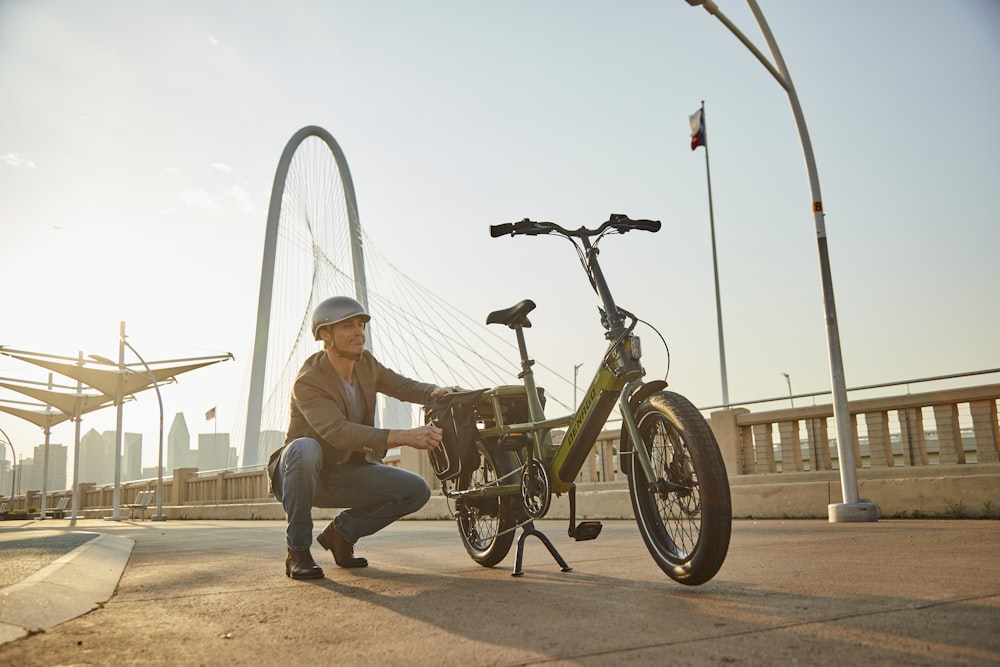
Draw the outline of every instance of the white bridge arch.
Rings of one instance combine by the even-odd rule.
[[[345,155],[334,137],[322,127],[307,126],[294,133],[282,152],[275,175],[266,228],[253,353],[248,383],[244,390],[246,412],[243,420],[237,415],[233,442],[243,442],[242,467],[264,464],[270,452],[280,447],[287,424],[290,392],[295,374],[308,355],[319,349],[310,331],[311,315],[319,301],[336,294],[353,294],[373,316],[367,344],[384,364],[409,377],[440,384],[457,383],[470,388],[516,383],[520,369],[513,337],[505,330],[486,329],[485,311],[470,317],[406,276],[380,254],[361,226],[353,183]],[[417,418],[412,407],[379,397],[379,418],[384,426],[406,428]],[[573,382],[540,363],[535,367],[548,375],[546,389],[549,402],[569,408],[558,396],[572,395]]]

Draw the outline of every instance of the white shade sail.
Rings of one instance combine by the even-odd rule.
[[[49,358],[31,356],[30,354],[4,350],[6,355],[47,369],[78,381],[110,397],[117,397],[120,372],[117,367],[105,368],[97,368],[71,363],[56,361]],[[121,396],[130,395],[151,387],[156,383],[162,383],[183,373],[187,372],[229,359],[230,355],[187,360],[177,360],[191,362],[177,365],[154,367],[159,364],[171,362],[149,362],[150,369],[147,373],[145,368],[141,371],[126,367]]]
[[[9,406],[0,405],[0,412],[4,412],[25,420],[30,422],[44,429],[71,419],[73,415],[68,415],[62,412],[50,410],[31,410]]]
[[[40,401],[49,406],[53,407],[72,418],[78,412],[82,414],[114,404],[114,397],[106,394],[81,394],[52,390],[40,387],[32,387],[0,381],[0,387],[24,394]]]

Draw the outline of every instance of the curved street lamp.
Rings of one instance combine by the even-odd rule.
[[[158,462],[157,471],[157,514],[151,517],[151,521],[165,521],[166,517],[163,514],[162,507],[163,457],[164,411],[163,403],[159,385],[154,376],[151,369],[144,359],[134,347],[125,340],[124,343],[137,357],[146,369],[157,397],[159,406]]]
[[[154,521],[166,521],[162,511],[163,454],[164,412],[162,397],[158,383],[150,367],[142,356],[123,336],[121,342],[126,347],[137,357],[147,371],[146,377],[150,379],[158,400],[159,412],[159,429],[158,452],[157,481],[157,513],[150,519]],[[110,359],[98,355],[90,354],[91,358],[104,363],[115,365]]]
[[[849,410],[829,258],[822,200],[813,150],[797,94],[776,42],[756,0],[746,1],[774,59],[774,64],[721,12],[713,0],[685,0],[692,7],[702,6],[707,12],[720,20],[755,56],[786,92],[799,134],[811,188],[814,223],[817,236],[822,286],[826,316],[828,348],[833,398],[833,411],[838,436],[837,443],[843,502],[828,505],[829,522],[849,521],[854,522],[877,521],[879,513],[878,505],[870,501],[860,500],[853,444],[853,426]]]
[[[781,375],[783,375],[786,381],[788,388],[789,397],[792,409],[794,406],[794,398],[791,385],[790,379],[790,375],[786,372],[782,372]]]

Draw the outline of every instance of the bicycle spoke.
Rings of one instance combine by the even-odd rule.
[[[636,424],[639,428],[640,442],[647,450],[655,479],[651,483],[634,456],[631,464],[630,491],[638,524],[651,555],[668,576],[686,585],[699,585],[711,579],[720,568],[727,552],[731,525],[731,503],[724,467],[717,444],[707,423],[694,406],[680,395],[664,391],[654,395],[637,410]]]
[[[675,558],[686,559],[694,552],[700,536],[701,522],[701,509],[700,492],[695,474],[689,463],[689,455],[681,434],[665,420],[655,420],[650,430],[651,457],[654,469],[658,473],[655,487],[651,489],[667,541]]]
[[[509,459],[506,452],[500,454],[488,450],[482,458],[481,464],[468,478],[460,478],[456,485],[455,514],[462,539],[470,555],[479,563],[488,566],[494,565],[506,555],[512,541],[508,528],[513,521],[511,501],[501,495],[477,495],[468,499],[461,496],[462,491],[480,491],[499,486],[501,482],[512,474]],[[501,455],[508,458],[499,459]]]

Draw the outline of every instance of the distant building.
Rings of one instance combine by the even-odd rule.
[[[122,459],[120,471],[120,481],[129,481],[141,478],[141,450],[142,434],[123,432],[122,437]],[[109,452],[107,465],[110,471],[110,477],[106,483],[114,483],[115,460],[117,445],[117,431],[108,430],[101,433]]]
[[[193,467],[193,458],[190,446],[190,434],[183,413],[177,412],[169,430],[167,438],[166,466],[167,474],[171,476],[176,468]]]
[[[80,446],[79,482],[84,483],[93,483],[99,485],[112,483],[114,478],[113,439],[111,443],[95,429],[91,429],[81,437]]]
[[[33,475],[33,459],[29,457],[22,457],[18,462],[16,466],[16,476],[15,495],[23,494],[29,489],[31,480]]]
[[[34,449],[34,459],[36,463],[32,468],[30,479],[31,483],[27,487],[34,490],[42,490],[42,481],[46,466],[46,459],[45,452],[47,446],[48,452],[46,490],[50,492],[67,490],[67,475],[68,448],[64,445],[51,444],[47,445],[37,445]]]
[[[14,487],[14,470],[12,462],[7,460],[7,445],[0,445],[0,496],[7,497],[12,494],[12,490]]]
[[[157,466],[154,465],[142,468],[141,475],[140,479],[153,479],[158,477]],[[164,470],[164,475],[168,474]]]
[[[121,472],[121,481],[131,481],[142,479],[142,434],[132,433],[125,433],[123,439],[123,447],[124,451]]]
[[[260,433],[258,456],[256,460],[258,465],[266,465],[271,454],[282,447],[286,435],[284,431],[266,430]],[[243,466],[253,465],[244,460]]]
[[[4,458],[0,459],[0,496],[9,497],[12,493],[15,481],[13,477],[14,472],[12,463]]]
[[[226,469],[235,467],[236,461],[235,449],[229,447],[230,437],[228,433],[198,434],[198,445],[196,466],[200,471]]]

